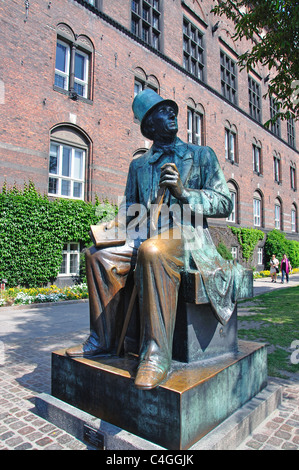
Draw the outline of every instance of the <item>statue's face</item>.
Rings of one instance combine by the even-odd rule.
[[[161,104],[152,112],[151,116],[151,120],[154,138],[163,137],[168,137],[175,136],[178,131],[177,117],[175,111],[170,105],[166,104]]]

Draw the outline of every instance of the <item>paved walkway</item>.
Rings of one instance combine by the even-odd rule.
[[[66,302],[41,306],[0,308],[0,450],[86,450],[88,446],[37,415],[34,409],[34,397],[42,392],[50,393],[51,367],[51,351],[70,346],[86,338],[89,328],[88,301]],[[276,449],[299,449],[299,391],[298,378],[287,381],[280,381],[284,386],[284,396],[282,405],[258,428],[252,434],[238,449],[257,449],[261,450]],[[288,287],[286,284],[271,284],[267,278],[254,282],[254,295],[273,289]],[[292,275],[289,285],[299,285],[299,275]]]

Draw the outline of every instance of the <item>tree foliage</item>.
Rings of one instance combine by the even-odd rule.
[[[236,41],[245,38],[251,41],[252,47],[239,56],[239,63],[241,70],[245,68],[249,71],[258,64],[269,67],[270,75],[268,91],[265,96],[271,96],[275,97],[280,108],[276,115],[265,124],[268,125],[279,118],[284,119],[294,118],[298,120],[299,94],[299,56],[298,52],[299,42],[299,13],[298,0],[221,0],[210,10],[215,14],[220,16],[224,15],[235,22],[235,32],[232,37]]]
[[[294,240],[288,240],[283,232],[278,230],[274,229],[267,234],[265,245],[266,262],[268,266],[273,253],[280,262],[284,254],[286,254],[291,263],[292,267],[299,267],[299,242]]]
[[[62,262],[62,253],[63,245],[68,242],[80,242],[83,248],[91,243],[89,236],[90,225],[98,223],[100,219],[116,211],[115,205],[101,204],[98,200],[95,205],[83,201],[64,199],[57,199],[51,200],[46,196],[39,194],[32,183],[28,184],[21,190],[15,187],[8,190],[5,184],[0,195],[0,279],[7,279],[9,286],[37,287],[48,283],[56,278]]]

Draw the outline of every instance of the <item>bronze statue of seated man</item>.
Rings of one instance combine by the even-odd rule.
[[[145,208],[147,230],[132,234],[131,224],[132,216],[126,219],[126,239],[124,245],[99,248],[94,246],[86,252],[86,263],[90,308],[90,335],[85,343],[68,349],[67,354],[72,357],[81,356],[89,357],[110,353],[115,353],[124,319],[123,306],[128,276],[134,271],[134,282],[139,304],[140,320],[140,340],[139,363],[134,385],[143,390],[155,388],[165,379],[171,367],[173,334],[175,325],[178,297],[182,272],[189,269],[191,263],[200,271],[213,311],[220,322],[224,324],[229,320],[235,304],[238,278],[238,271],[218,254],[208,230],[207,217],[228,217],[232,209],[230,194],[216,156],[211,148],[182,142],[177,136],[178,128],[177,120],[178,106],[174,101],[163,99],[151,89],[146,89],[136,96],[132,105],[135,116],[140,120],[142,134],[154,143],[145,154],[131,161],[125,192],[125,212],[130,214],[130,208],[137,204]],[[163,205],[168,208],[174,206],[183,212],[187,209],[191,217],[172,217],[169,211],[167,217],[159,216],[155,232],[151,231],[154,203],[161,205],[161,193],[163,197]],[[115,219],[106,226],[111,230],[118,223]]]

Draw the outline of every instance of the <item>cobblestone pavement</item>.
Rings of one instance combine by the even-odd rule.
[[[86,338],[88,331],[88,303],[80,303],[74,304],[62,302],[60,305],[44,306],[37,308],[0,308],[0,450],[89,450],[87,445],[37,415],[34,410],[34,397],[42,392],[50,393],[51,368],[51,351],[70,346],[77,343]],[[291,380],[279,382],[284,385],[284,395],[282,404],[237,450],[254,449],[264,450],[273,449],[299,449],[299,392],[298,377]]]
[[[282,381],[275,380],[275,382],[280,384],[284,387],[282,404],[259,426],[253,432],[236,450],[299,450],[299,392],[298,379],[294,378],[294,380]]]
[[[42,392],[50,393],[51,361],[51,351],[65,346],[69,346],[86,337],[81,333],[66,337],[39,339],[24,341],[21,346],[12,343],[4,346],[4,362],[0,369],[0,450],[85,450],[89,447],[64,431],[38,416],[34,411],[34,397]]]
[[[0,449],[15,450],[83,450],[89,447],[77,439],[38,416],[34,410],[34,402],[35,396],[43,392],[50,393],[51,385],[51,352],[55,350],[73,345],[86,338],[89,328],[88,302],[81,301],[76,303],[70,302],[36,306],[12,307],[1,307],[0,313]]]

